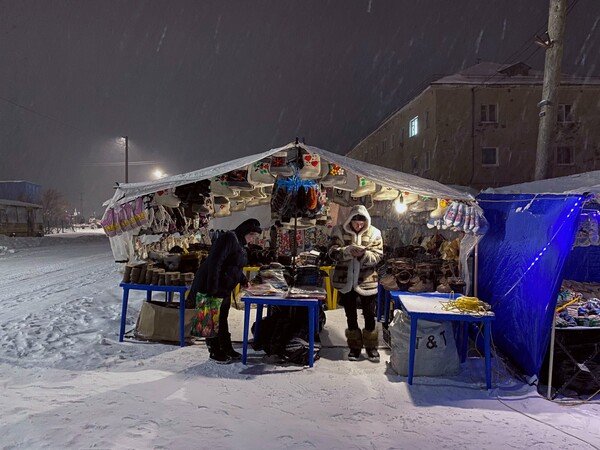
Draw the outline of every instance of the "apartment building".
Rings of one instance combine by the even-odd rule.
[[[505,65],[483,62],[452,75],[443,77],[431,83],[411,101],[393,114],[349,152],[348,156],[361,160],[377,161],[381,165],[449,184],[469,186],[477,189],[507,185],[533,180],[539,121],[539,103],[542,97],[543,72],[533,70],[524,63]],[[556,136],[552,148],[549,178],[600,169],[600,78],[583,78],[562,74],[558,95],[558,111]]]

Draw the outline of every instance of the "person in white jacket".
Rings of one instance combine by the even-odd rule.
[[[371,218],[366,208],[362,205],[354,206],[344,224],[333,227],[328,252],[330,256],[336,263],[332,276],[332,284],[340,293],[340,299],[345,311],[348,327],[345,332],[349,349],[348,359],[354,361],[359,359],[364,344],[368,359],[375,362],[379,361],[378,344],[378,331],[376,327],[376,302],[378,282],[376,267],[383,257],[383,242],[380,230],[371,225]],[[358,323],[357,304],[360,301],[364,322],[364,328],[361,333]]]

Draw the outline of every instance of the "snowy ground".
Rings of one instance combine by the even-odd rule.
[[[346,361],[343,335],[345,323],[342,309],[328,312],[322,356],[313,369],[269,365],[259,353],[251,353],[247,367],[239,363],[223,366],[210,362],[204,344],[185,347],[132,341],[118,342],[121,301],[120,278],[107,239],[101,234],[82,232],[35,238],[0,238],[0,383],[2,391],[0,406],[0,449],[74,448],[133,449],[159,448],[264,449],[306,448],[349,449],[467,449],[577,449],[600,448],[600,405],[591,403],[566,406],[544,400],[534,388],[513,379],[496,363],[493,390],[485,391],[482,361],[473,357],[463,364],[461,375],[453,378],[416,378],[413,387],[386,366],[390,354],[383,350],[381,363]],[[128,318],[128,330],[134,325],[143,297],[132,293]],[[242,311],[231,310],[233,339],[241,340]]]

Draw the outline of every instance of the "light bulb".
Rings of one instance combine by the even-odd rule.
[[[394,207],[397,213],[402,214],[404,214],[407,210],[407,206],[408,205],[404,204],[402,195],[398,195],[400,196],[394,200]]]

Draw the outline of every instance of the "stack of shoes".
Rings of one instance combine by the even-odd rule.
[[[409,258],[397,258],[390,261],[390,264],[392,268],[392,273],[394,274],[399,290],[406,291],[410,285],[410,281],[414,275],[414,261]]]
[[[456,276],[456,263],[453,261],[444,261],[441,266],[440,271],[441,277],[438,284],[436,288],[437,292],[446,293],[450,293],[452,290],[449,283],[449,278]]]
[[[411,285],[408,289],[409,292],[419,293],[420,292],[430,292],[434,291],[433,275],[434,273],[434,264],[427,262],[420,262],[415,264],[415,274],[411,280]]]

